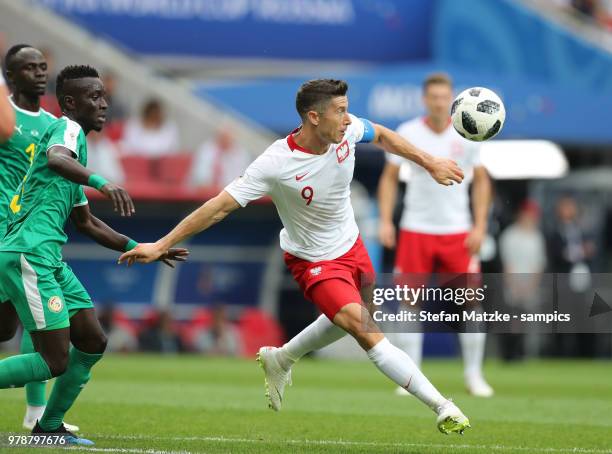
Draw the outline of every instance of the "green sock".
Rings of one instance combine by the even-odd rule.
[[[68,367],[65,373],[57,378],[48,401],[45,411],[39,423],[43,430],[52,431],[56,430],[63,422],[65,414],[72,406],[84,386],[89,380],[91,376],[91,368],[102,358],[103,354],[90,354],[82,352],[72,346],[70,351]]]
[[[37,381],[29,383],[25,384],[26,394],[26,400],[28,405],[33,406],[46,406],[46,381]],[[31,337],[28,331],[24,330],[22,336],[20,349],[20,353],[23,354],[34,353],[35,351]]]
[[[12,356],[0,361],[0,389],[22,387],[26,384],[35,381],[40,381],[52,379],[51,373],[45,361],[39,353],[31,353]]]

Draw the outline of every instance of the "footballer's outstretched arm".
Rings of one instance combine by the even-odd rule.
[[[149,263],[157,259],[163,254],[167,252],[171,247],[192,236],[207,229],[213,225],[223,220],[226,216],[240,207],[237,201],[227,192],[223,190],[215,197],[209,200],[184,219],[167,235],[159,240],[155,243],[141,244],[135,248],[123,254],[119,259],[119,263],[127,261],[129,266],[135,262],[144,263]]]
[[[87,203],[73,208],[70,216],[73,223],[78,231],[92,239],[97,243],[107,248],[117,251],[124,252],[138,244],[126,236],[116,231],[92,214]],[[159,259],[164,261],[168,266],[175,267],[169,260],[180,261],[184,261],[188,253],[187,249],[177,248],[175,249],[169,249],[166,254],[162,255]]]
[[[73,182],[81,185],[94,187],[112,201],[116,212],[118,212],[123,216],[131,216],[135,211],[133,202],[126,190],[119,186],[107,181],[103,178],[95,174],[79,163],[73,156],[73,154],[69,149],[59,145],[51,146],[47,151],[48,167],[61,176]]]
[[[463,171],[460,169],[455,161],[448,159],[435,157],[421,150],[410,143],[397,133],[379,124],[373,124],[375,132],[374,138],[372,142],[384,150],[412,161],[427,170],[437,183],[448,186],[454,184],[452,182],[461,183],[464,177]]]

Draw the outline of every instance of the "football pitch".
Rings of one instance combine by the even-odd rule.
[[[254,361],[195,357],[129,356],[108,355],[95,368],[93,377],[66,419],[81,426],[82,435],[96,441],[96,446],[81,451],[119,453],[222,452],[245,453],[307,452],[422,453],[612,453],[612,362],[578,361],[541,361],[512,365],[488,361],[486,368],[487,377],[498,393],[492,400],[469,397],[463,389],[461,362],[434,359],[425,363],[424,371],[445,394],[452,397],[470,418],[473,427],[463,436],[444,436],[436,430],[434,414],[413,397],[395,397],[394,386],[368,362],[302,360],[293,369],[293,386],[286,389],[283,412],[275,413],[267,409],[264,397],[263,374]],[[0,393],[0,429],[3,444],[10,433],[18,432],[23,414],[23,390],[5,390]],[[26,450],[0,447],[1,452],[22,452]],[[47,449],[42,452],[63,452],[58,449]]]

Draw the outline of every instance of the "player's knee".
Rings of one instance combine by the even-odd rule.
[[[349,308],[345,306],[346,307],[335,315],[334,319],[334,323],[346,331],[354,337],[360,333],[364,328],[363,311],[356,311]]]
[[[103,333],[101,333],[99,341],[99,353],[104,353],[106,349],[108,344],[108,340],[107,336]]]
[[[91,354],[100,354],[104,353],[108,343],[107,337],[101,329],[89,332],[84,335],[78,337],[74,336],[71,339],[74,346],[80,351]]]
[[[108,338],[102,331],[90,336],[87,342],[88,346],[87,352],[95,354],[101,354],[105,352],[108,342]]]
[[[5,342],[10,340],[15,336],[17,329],[17,324],[8,323],[8,324],[3,323],[0,327],[0,342]]]
[[[57,377],[61,375],[66,371],[68,366],[69,358],[68,350],[62,350],[64,349],[51,352],[43,352],[42,355],[53,377]]]

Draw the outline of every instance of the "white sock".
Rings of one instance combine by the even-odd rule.
[[[35,406],[27,405],[25,417],[24,419],[28,421],[36,421],[41,419],[43,414],[46,407],[47,406]]]
[[[325,315],[322,315],[295,336],[278,350],[277,358],[282,368],[287,370],[298,360],[306,354],[324,347],[332,343],[345,336],[346,332],[332,323]]]
[[[367,351],[368,358],[375,364],[377,368],[398,385],[404,388],[436,412],[444,405],[447,401],[430,382],[406,353],[391,344],[385,337],[383,340]]]
[[[486,339],[486,333],[476,332],[478,333],[459,333],[458,335],[462,350],[464,362],[464,377],[469,380],[473,377],[482,377],[482,369]]]
[[[396,346],[408,354],[412,360],[413,360],[417,367],[421,367],[422,360],[423,340],[424,336],[422,332],[406,333],[395,333],[394,338]]]

